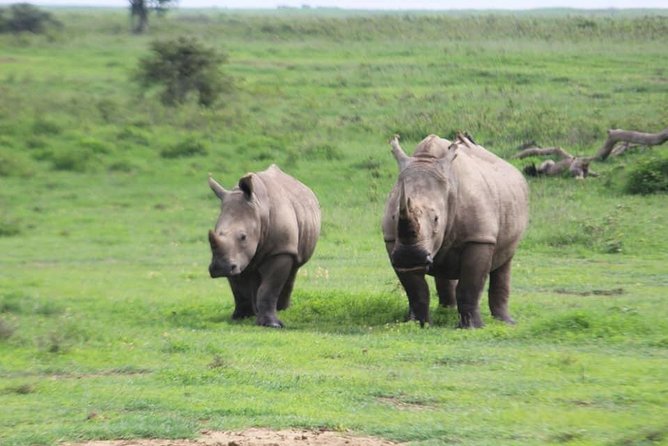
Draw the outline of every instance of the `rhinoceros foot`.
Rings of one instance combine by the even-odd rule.
[[[282,321],[276,318],[266,317],[259,317],[256,322],[257,325],[265,327],[274,328],[284,328],[285,326]]]
[[[484,326],[481,318],[479,312],[474,312],[468,313],[460,313],[460,321],[456,328],[463,329],[480,328]]]
[[[237,320],[244,319],[255,315],[253,311],[252,308],[236,308],[232,315],[232,320]]]
[[[510,315],[506,314],[502,314],[496,315],[497,314],[493,315],[495,319],[499,320],[511,325],[515,325],[517,323],[516,322]]]

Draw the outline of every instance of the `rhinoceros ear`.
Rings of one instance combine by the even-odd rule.
[[[218,183],[210,176],[209,175],[208,182],[209,186],[219,199],[223,200],[225,196],[228,192]]]
[[[252,197],[253,191],[253,174],[249,173],[244,176],[240,179],[238,184],[240,189],[243,191],[246,198],[249,199]]]
[[[456,158],[458,154],[459,148],[459,143],[456,139],[448,148],[444,156],[440,160],[440,161],[444,168],[449,169],[452,163]]]
[[[392,152],[394,157],[397,162],[400,172],[404,170],[404,168],[408,165],[410,161],[410,157],[404,152],[399,143],[399,135],[395,134],[391,140],[389,141],[392,148]]]

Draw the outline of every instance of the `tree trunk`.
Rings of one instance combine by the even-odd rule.
[[[634,131],[629,131],[618,129],[614,129],[608,130],[608,137],[603,146],[596,154],[594,158],[600,161],[605,160],[611,153],[617,143],[622,142],[648,146],[653,146],[662,144],[668,140],[668,128],[667,128],[657,133],[646,133]]]
[[[145,32],[148,26],[148,7],[145,0],[130,0],[131,12],[131,19],[133,23],[133,32],[136,34],[141,34]]]

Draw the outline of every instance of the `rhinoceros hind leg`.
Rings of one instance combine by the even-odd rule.
[[[511,273],[511,266],[512,258],[501,266],[490,273],[490,281],[488,294],[490,311],[493,317],[506,322],[513,325],[515,322],[509,313],[508,304],[510,291]]]
[[[277,304],[277,310],[280,311],[288,308],[290,304],[290,300],[298,268],[294,267],[291,271],[289,276],[280,294]]]
[[[439,302],[440,306],[453,308],[456,307],[456,292],[457,280],[451,280],[444,276],[436,275],[435,280],[436,287],[439,298]]]
[[[490,244],[486,244],[472,243],[465,247],[460,258],[460,278],[456,290],[457,309],[460,315],[460,321],[457,328],[479,328],[483,326],[482,319],[480,315],[479,302],[489,271],[491,265],[494,246]]]
[[[277,318],[277,309],[279,297],[287,282],[291,274],[294,263],[293,257],[288,255],[277,255],[269,259],[260,266],[260,270],[261,282],[257,292],[256,301],[257,310],[256,319],[257,325],[275,328],[281,328],[285,325]]]

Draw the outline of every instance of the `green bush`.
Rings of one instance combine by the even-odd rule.
[[[668,158],[659,159],[654,158],[643,162],[630,172],[625,188],[625,191],[630,194],[640,194],[644,195],[663,192],[668,192]]]
[[[16,34],[23,32],[29,32],[35,34],[40,34],[44,33],[51,27],[60,27],[63,25],[55,19],[50,13],[43,11],[28,3],[19,3],[9,6],[8,11],[8,17],[4,17],[4,10],[0,10],[0,32],[7,32]]]
[[[156,85],[162,87],[161,100],[166,105],[177,105],[185,102],[190,94],[194,92],[198,95],[198,103],[203,106],[211,106],[222,92],[229,87],[230,81],[220,70],[220,65],[226,62],[227,56],[203,45],[193,38],[180,37],[174,40],[153,42],[151,46],[152,54],[140,60],[139,67],[135,75],[136,79],[145,90]]]

